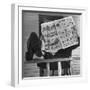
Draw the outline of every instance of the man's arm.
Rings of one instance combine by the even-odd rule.
[[[72,50],[75,49],[80,46],[80,37],[78,35],[78,44],[67,48],[70,49]]]

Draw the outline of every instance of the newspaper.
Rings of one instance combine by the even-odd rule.
[[[41,24],[41,30],[42,34],[44,37],[45,41],[44,42],[45,46],[45,50],[49,52],[49,51],[52,52],[56,52],[60,49],[64,49],[74,45],[78,44],[77,35],[77,30],[75,28],[75,23],[72,17],[72,16],[68,17],[64,17],[66,18],[56,20],[49,22]]]

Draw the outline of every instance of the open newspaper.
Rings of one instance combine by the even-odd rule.
[[[44,38],[44,42],[45,50],[48,52],[56,52],[60,49],[64,49],[72,46],[78,44],[78,40],[77,39],[78,35],[77,34],[77,30],[75,28],[75,23],[72,17],[73,16],[68,16],[70,17],[67,17],[60,19],[44,23],[41,24],[41,32]]]

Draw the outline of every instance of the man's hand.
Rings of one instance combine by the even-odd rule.
[[[44,57],[43,56],[39,57],[35,54],[34,53],[33,59],[44,59]]]

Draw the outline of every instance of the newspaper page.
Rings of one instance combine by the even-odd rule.
[[[56,51],[62,48],[61,43],[59,39],[55,25],[54,21],[46,23],[45,23],[41,25],[42,29],[41,31],[43,36],[44,36],[45,42],[44,41],[45,45],[45,50],[48,52],[58,52]]]
[[[75,23],[71,15],[70,17],[68,17],[61,19],[55,21],[55,23],[58,35],[59,35],[59,38],[62,44],[62,48],[64,48],[64,49],[71,46],[76,45],[78,43],[77,36],[77,30],[75,28]]]

